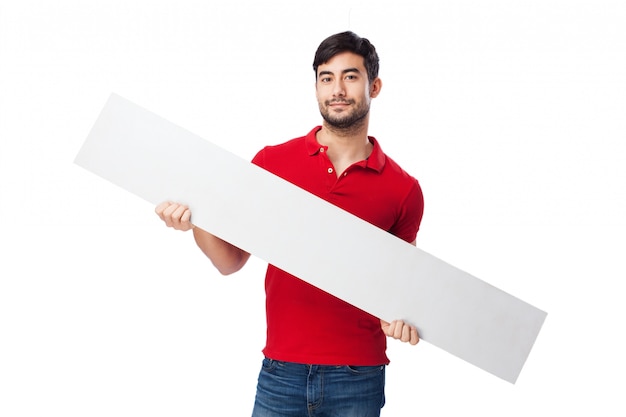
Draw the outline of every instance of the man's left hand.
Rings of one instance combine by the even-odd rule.
[[[401,340],[403,342],[408,342],[412,345],[416,345],[419,341],[419,335],[415,326],[412,326],[406,323],[401,320],[395,320],[390,323],[385,321],[381,319],[381,327],[383,331],[386,335],[395,339]]]

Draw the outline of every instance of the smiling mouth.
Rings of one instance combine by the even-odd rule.
[[[350,101],[331,101],[327,102],[327,105],[332,107],[333,106],[346,106],[352,104]]]

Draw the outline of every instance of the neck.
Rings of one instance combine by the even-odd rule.
[[[356,149],[358,149],[369,145],[368,134],[368,118],[367,116],[362,119],[345,128],[340,128],[329,124],[328,122],[324,121],[321,129],[318,133],[318,141],[322,144],[328,146],[333,146],[350,147]]]
[[[317,134],[317,140],[322,145],[328,146],[328,154],[331,160],[348,160],[354,162],[367,158],[371,152],[372,146],[368,138],[367,131],[367,118],[361,123],[357,123],[347,128],[338,128],[328,124],[324,121],[322,128]]]
[[[366,116],[359,120],[346,127],[337,127],[330,124],[324,120],[323,125],[323,129],[331,136],[338,138],[354,139],[357,138],[361,139],[367,137],[368,126],[369,118],[367,114]]]

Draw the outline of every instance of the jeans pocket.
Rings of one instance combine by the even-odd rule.
[[[370,366],[356,366],[350,365],[345,367],[345,368],[349,373],[357,375],[364,375],[383,371],[384,369],[384,365]]]
[[[262,362],[262,370],[269,372],[273,371],[276,367],[277,365],[277,361],[274,360],[269,358],[264,358]]]

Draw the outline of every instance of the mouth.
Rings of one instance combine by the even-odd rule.
[[[348,106],[353,103],[349,102],[351,101],[330,101],[326,104],[330,107],[343,107]]]

